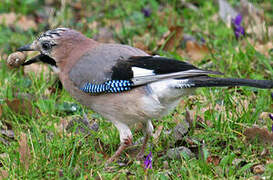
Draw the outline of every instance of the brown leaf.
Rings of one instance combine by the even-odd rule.
[[[55,129],[57,130],[58,134],[62,136],[65,132],[66,134],[66,128],[71,120],[74,118],[70,116],[66,116],[68,117],[61,118],[59,123],[57,124],[56,122],[54,125]]]
[[[190,129],[193,125],[193,121],[194,121],[192,117],[191,116],[190,112],[187,110],[186,109],[185,120],[189,123],[189,127]]]
[[[251,168],[253,173],[256,174],[263,174],[265,172],[265,168],[264,165],[260,164],[256,165],[255,165]]]
[[[252,141],[256,139],[258,140],[258,142],[265,144],[273,144],[273,133],[269,132],[268,129],[264,128],[255,127],[251,128],[247,128],[244,133],[244,134],[246,137],[247,141]]]
[[[27,170],[29,166],[30,156],[30,150],[27,143],[27,137],[25,133],[21,133],[20,139],[19,142],[19,149],[18,149],[20,156],[20,161],[21,163],[25,168]]]
[[[161,126],[158,126],[155,132],[156,133],[152,133],[154,134],[152,135],[154,140],[153,141],[155,144],[157,142],[162,131],[163,127],[163,125],[159,125]]]
[[[34,20],[28,17],[24,16],[20,16],[20,17],[16,24],[17,25],[22,29],[26,31],[26,30],[30,29],[34,29],[37,30],[37,25]]]
[[[163,48],[164,51],[171,51],[178,46],[181,41],[182,41],[183,37],[183,27],[179,26],[172,26],[172,28],[171,26],[169,30],[170,32],[170,33],[168,37],[167,41],[165,41],[165,44]]]
[[[269,116],[270,112],[261,112],[259,116],[260,119],[269,119]]]
[[[106,27],[102,27],[104,28],[99,28],[98,31],[99,32],[95,35],[93,37],[94,40],[104,43],[115,43],[114,36],[114,35],[111,29],[110,29]]]
[[[33,29],[37,30],[37,25],[33,19],[29,17],[21,15],[18,15],[13,12],[9,13],[6,13],[0,14],[0,24],[5,24],[6,26],[13,27],[15,25],[19,27],[24,30]]]
[[[218,166],[220,162],[220,157],[215,155],[212,155],[208,157],[206,161],[208,162],[206,163],[213,164],[214,166]]]
[[[262,9],[260,9],[254,6],[254,4],[247,0],[241,0],[240,3],[240,10],[243,15],[244,24],[247,26],[246,31],[248,34],[252,34],[255,39],[262,40],[268,36],[269,37],[271,37],[273,34],[273,26],[267,27],[265,20],[264,10]]]
[[[199,45],[197,42],[191,41],[187,41],[186,44],[186,51],[190,58],[194,61],[199,61],[203,59],[205,57],[210,53],[210,51],[206,45],[204,44]]]
[[[264,11],[261,9],[259,9],[253,5],[250,1],[246,0],[240,0],[240,11],[243,15],[246,20],[246,24],[249,24],[254,22],[256,24],[262,24],[260,23],[264,22]]]
[[[17,99],[17,98],[10,101],[11,100],[6,100],[6,102],[9,108],[14,112],[18,114],[25,115],[33,115],[33,114],[35,110],[35,109],[29,100],[25,99]]]
[[[0,14],[0,22],[1,24],[5,24],[7,26],[13,25],[15,22],[17,18],[15,13],[13,12],[9,12],[11,13],[6,13]]]
[[[142,50],[149,54],[152,54],[151,50],[150,52],[148,46],[146,46],[143,42],[137,41],[138,42],[134,43],[134,47]]]
[[[8,178],[9,174],[6,170],[1,169],[0,171],[1,175],[0,174],[0,179],[3,179]]]
[[[270,50],[273,49],[273,44],[270,40],[269,42],[265,43],[266,44],[256,43],[256,45],[254,45],[255,50],[259,52],[267,57],[270,57]],[[272,34],[273,36],[273,33]]]

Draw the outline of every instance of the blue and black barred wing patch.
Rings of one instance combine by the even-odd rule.
[[[109,80],[111,81],[107,81],[102,84],[98,84],[86,83],[84,85],[81,89],[83,91],[87,93],[96,94],[108,92],[109,93],[117,93],[125,91],[131,90],[134,85],[132,81],[128,80]]]

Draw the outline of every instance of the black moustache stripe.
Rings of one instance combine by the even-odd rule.
[[[39,62],[40,61],[44,63],[49,64],[53,66],[57,67],[56,62],[55,60],[48,56],[43,54],[41,54],[39,55],[34,57],[22,64],[23,66],[32,64],[33,63]]]

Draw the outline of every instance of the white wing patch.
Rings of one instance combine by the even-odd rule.
[[[142,68],[136,67],[132,67],[133,75],[133,77],[139,77],[146,76],[155,75],[153,70]]]

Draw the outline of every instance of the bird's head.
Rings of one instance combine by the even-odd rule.
[[[21,47],[16,51],[38,51],[42,54],[36,57],[36,61],[38,57],[41,61],[48,63],[46,59],[50,59],[51,62],[55,61],[55,64],[59,65],[58,64],[66,60],[73,52],[73,50],[78,49],[81,44],[85,42],[85,41],[89,39],[79,32],[68,28],[56,28],[58,29],[49,30],[43,33],[30,44]]]

